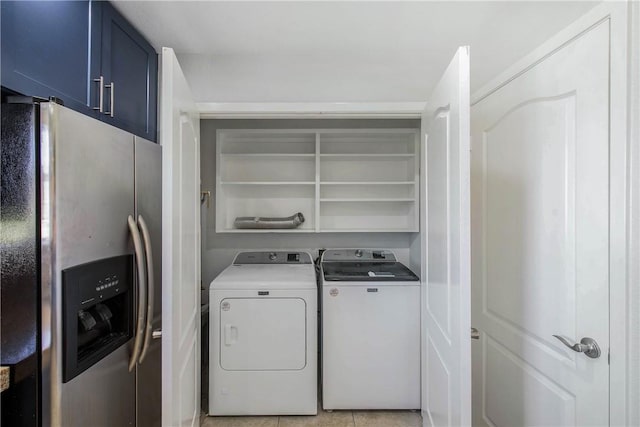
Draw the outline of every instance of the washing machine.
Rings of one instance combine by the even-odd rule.
[[[303,252],[242,252],[237,255],[232,265],[226,268],[210,285],[209,415],[315,415],[317,411],[317,286],[315,270],[310,254]]]
[[[322,404],[324,409],[420,409],[420,280],[413,272],[397,260],[393,252],[386,250],[354,249],[325,250],[321,258],[322,378]]]

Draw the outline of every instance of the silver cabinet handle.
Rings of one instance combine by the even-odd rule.
[[[162,338],[162,330],[160,329],[156,330],[155,329],[152,333],[152,338],[154,339],[158,339]]]
[[[111,82],[110,84],[103,86],[110,89],[110,111],[106,111],[105,114],[109,115],[110,117],[114,117],[114,105],[115,95],[114,97],[115,86],[114,82]]]
[[[99,99],[99,106],[97,107],[93,107],[93,110],[96,110],[103,114],[103,108],[104,88],[104,78],[105,77],[101,76],[97,79],[93,79],[94,82],[98,82],[99,86],[99,91],[98,95]]]
[[[573,344],[564,338],[558,335],[552,335],[556,338],[562,342],[566,346],[576,352],[584,353],[587,356],[591,358],[597,358],[602,354],[599,347],[594,339],[587,337],[581,339],[580,343]]]
[[[138,215],[138,225],[142,235],[144,246],[146,259],[147,279],[147,304],[146,327],[144,335],[144,341],[139,359],[139,363],[142,363],[145,357],[151,341],[152,328],[154,305],[154,270],[152,249],[150,235],[147,225],[142,216]]]
[[[143,249],[138,228],[136,223],[130,214],[128,217],[128,226],[133,240],[136,259],[138,282],[138,299],[136,327],[133,350],[129,362],[129,371],[132,371],[136,364],[141,348],[145,325],[146,293],[146,268]]]

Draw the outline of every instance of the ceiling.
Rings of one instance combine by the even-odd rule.
[[[364,1],[316,2],[228,1],[115,1],[116,7],[139,29],[159,52],[162,46],[172,47],[176,52],[198,102],[383,102],[424,101],[446,67],[458,45],[471,45],[472,92],[598,3],[583,1],[415,1],[411,2],[397,1],[378,2]]]

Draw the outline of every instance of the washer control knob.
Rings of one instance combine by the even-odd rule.
[[[363,251],[361,249],[357,249],[355,252],[355,256],[358,257],[362,257],[363,255]]]
[[[277,254],[275,252],[271,252],[269,255],[269,259],[272,260],[272,261],[277,259]]]

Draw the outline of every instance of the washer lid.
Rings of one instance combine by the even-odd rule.
[[[323,262],[322,267],[325,281],[345,281],[374,282],[387,281],[396,282],[419,281],[418,277],[409,269],[401,263],[397,262]]]
[[[314,264],[277,264],[273,265],[255,264],[235,264],[228,267],[217,277],[211,282],[210,289],[241,290],[270,289],[290,290],[297,289],[316,289],[317,287]]]

